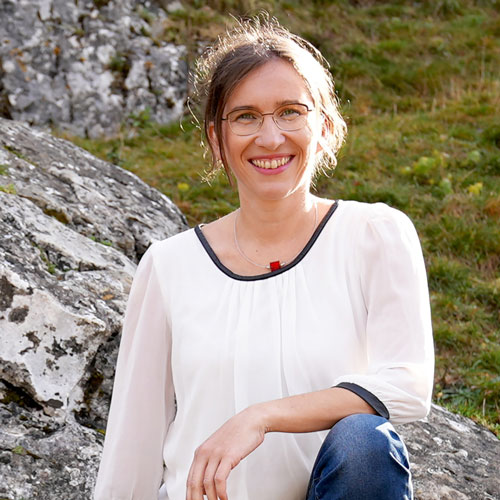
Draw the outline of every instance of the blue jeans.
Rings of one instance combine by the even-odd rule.
[[[407,451],[404,444],[390,423],[384,417],[368,414],[356,414],[347,417],[336,423],[327,436],[318,454],[310,479],[306,500],[413,500],[413,491]]]

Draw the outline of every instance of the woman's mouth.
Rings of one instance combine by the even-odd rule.
[[[283,166],[287,164],[291,160],[292,156],[287,156],[285,157],[269,159],[253,159],[249,161],[256,167],[268,170],[273,170]]]

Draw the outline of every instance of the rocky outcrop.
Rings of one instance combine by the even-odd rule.
[[[433,405],[431,413],[426,420],[397,427],[405,439],[410,456],[414,484],[415,500],[500,500],[500,442],[491,432],[468,419],[451,413],[440,407]]]
[[[0,119],[0,307],[0,499],[89,500],[91,496],[99,462],[110,397],[122,318],[135,264],[153,240],[161,239],[186,228],[184,217],[169,200],[126,171],[95,158],[79,148],[15,122]],[[455,415],[435,406],[427,420],[400,426],[411,455],[416,500],[500,500],[500,478],[498,474],[500,442],[492,433],[463,417]]]
[[[124,120],[132,114],[143,112],[158,123],[166,123],[181,116],[187,92],[187,66],[184,60],[185,48],[160,41],[167,14],[161,7],[147,0],[1,0],[0,5],[0,116],[25,121],[30,124],[40,126],[54,125],[77,135],[94,137],[115,134]]]
[[[128,292],[137,262],[152,241],[165,238],[187,227],[184,217],[168,199],[126,171],[96,158],[65,141],[54,138],[16,122],[0,119],[0,276],[0,489],[0,498],[89,499],[99,459],[102,436],[98,431],[105,427],[121,325]]]

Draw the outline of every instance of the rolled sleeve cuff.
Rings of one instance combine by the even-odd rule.
[[[376,411],[378,415],[389,420],[390,416],[388,409],[380,399],[372,393],[364,388],[356,384],[347,382],[342,382],[335,386],[336,387],[346,389],[356,394],[368,404]]]

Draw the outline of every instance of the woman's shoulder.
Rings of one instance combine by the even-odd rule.
[[[366,224],[376,223],[378,221],[391,221],[396,224],[413,225],[410,218],[403,212],[382,202],[370,203],[351,200],[340,200],[339,207],[343,216],[344,222],[349,224],[356,223],[357,225],[365,223]]]
[[[179,255],[179,252],[185,252],[194,246],[196,239],[195,230],[194,228],[190,228],[162,240],[154,241],[150,246],[145,254],[154,259],[161,258],[162,260],[167,256],[171,254]]]

